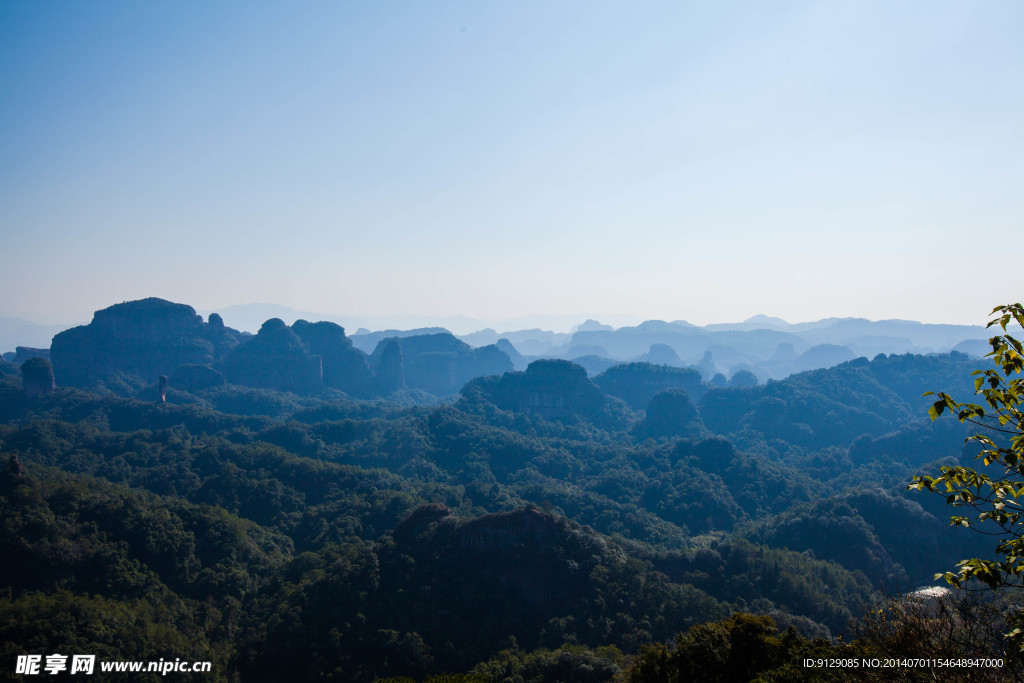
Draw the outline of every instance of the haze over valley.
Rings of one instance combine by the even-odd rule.
[[[77,678],[234,683],[662,683],[666,681],[1023,681],[1024,463],[1024,310],[1016,260],[1024,230],[1024,3],[956,1],[495,2],[217,2],[0,2],[0,679]]]
[[[497,345],[515,369],[522,371],[531,360],[557,357],[578,362],[593,376],[619,363],[648,362],[661,365],[696,368],[707,382],[722,374],[722,382],[744,369],[762,382],[807,370],[828,367],[859,357],[883,354],[960,352],[982,357],[987,351],[988,330],[982,326],[924,324],[902,320],[826,319],[815,322],[792,324],[777,318],[760,315],[741,322],[696,326],[683,321],[644,321],[616,328],[589,318],[563,332],[541,329],[514,329],[509,322],[482,329],[473,327],[480,322],[464,318],[454,322],[469,333],[457,334],[440,325],[372,330],[363,327],[348,335],[355,349],[373,355],[382,341],[395,338],[447,335],[453,349],[462,344],[475,348]],[[273,317],[289,324],[306,319],[337,324],[352,318],[297,311],[283,306],[248,305],[227,308],[215,315],[229,326],[236,325],[235,334],[244,340]],[[12,361],[18,357],[17,347],[46,350],[54,331],[63,331],[64,326],[41,326],[19,320],[3,319],[1,338],[10,350],[3,357]],[[390,322],[425,323],[432,319],[393,315]],[[363,318],[353,321],[372,323],[373,319]],[[448,394],[459,388],[453,385]]]

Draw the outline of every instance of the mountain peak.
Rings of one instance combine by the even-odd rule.
[[[588,319],[575,328],[573,332],[609,331],[613,331],[615,329],[610,325],[604,324],[592,319]]]
[[[744,324],[769,324],[775,326],[789,326],[789,323],[781,318],[769,316],[762,314],[757,314],[743,321]]]

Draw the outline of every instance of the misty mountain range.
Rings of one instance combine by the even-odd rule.
[[[0,316],[0,351],[12,351],[19,346],[38,348],[49,348],[53,336],[68,328],[72,325],[43,325],[19,318],[7,317]]]
[[[955,350],[975,356],[986,354],[989,331],[981,326],[927,324],[905,320],[872,321],[860,318],[831,318],[795,324],[761,314],[740,322],[698,326],[682,321],[649,321],[629,323],[628,316],[610,316],[615,325],[590,319],[573,327],[573,332],[558,332],[540,328],[508,329],[515,322],[548,323],[564,330],[570,316],[543,316],[492,322],[492,326],[481,328],[483,321],[467,317],[429,318],[425,316],[340,316],[301,311],[274,304],[251,304],[226,307],[219,312],[227,325],[243,332],[256,332],[267,319],[278,318],[290,324],[299,319],[334,322],[352,331],[353,323],[361,325],[348,335],[355,348],[371,355],[383,339],[447,333],[453,330],[476,329],[470,333],[453,335],[473,348],[496,345],[509,356],[515,369],[522,370],[532,361],[546,357],[573,360],[593,376],[619,363],[634,361],[698,369],[708,381],[718,374],[728,377],[747,369],[761,381],[783,378],[797,372],[832,366],[862,356],[870,358],[880,353],[940,353]],[[21,319],[0,317],[0,346],[12,360],[15,347],[48,349],[53,335],[71,326],[40,325]]]

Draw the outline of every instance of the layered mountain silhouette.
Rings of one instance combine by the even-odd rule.
[[[340,325],[329,321],[311,322],[300,319],[289,326],[278,317],[265,321],[254,336],[225,326],[220,315],[213,312],[205,322],[191,306],[150,298],[115,305],[97,312],[90,323],[56,334],[50,350],[20,348],[16,359],[50,355],[57,385],[89,387],[116,377],[138,378],[140,384],[155,384],[161,376],[169,378],[169,388],[191,393],[227,384],[307,395],[334,389],[356,398],[382,397],[405,388],[416,389],[438,396],[453,395],[471,378],[514,370],[508,354],[494,345],[474,349],[447,332],[407,336],[398,335],[380,340],[372,357],[356,347]]]
[[[553,418],[579,413],[609,419],[598,396],[619,398],[631,409],[645,412],[657,393],[678,388],[695,407],[710,388],[751,387],[802,372],[839,365],[871,352],[943,352],[954,348],[978,357],[987,351],[985,327],[931,325],[899,320],[828,319],[812,323],[791,324],[761,315],[740,323],[700,327],[681,321],[650,321],[620,329],[589,319],[567,334],[536,329],[498,333],[490,329],[459,337],[437,327],[372,332],[364,330],[350,338],[337,322],[297,319],[290,325],[277,316],[263,322],[256,334],[232,329],[217,312],[204,319],[189,305],[151,298],[117,304],[96,312],[90,323],[56,333],[50,348],[22,346],[4,355],[9,375],[31,358],[49,358],[57,386],[100,387],[128,396],[161,383],[161,396],[210,391],[226,386],[289,392],[302,396],[335,390],[354,398],[386,397],[412,391],[414,401],[455,396],[474,378],[507,375],[496,384],[476,387],[502,408],[528,410]],[[687,411],[679,397],[664,396],[658,411]]]

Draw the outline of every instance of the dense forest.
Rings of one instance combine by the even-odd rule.
[[[973,393],[971,373],[985,362],[963,354],[877,355],[760,384],[755,379],[717,386],[697,370],[643,362],[614,365],[594,375],[569,360],[536,360],[518,372],[501,345],[472,348],[448,335],[382,339],[368,355],[332,323],[268,321],[257,335],[241,335],[213,316],[205,323],[188,307],[149,299],[140,306],[98,312],[93,324],[58,334],[49,353],[0,364],[0,510],[0,647],[7,673],[18,655],[81,652],[115,660],[210,659],[214,671],[194,680],[474,681],[871,680],[883,672],[805,669],[805,658],[1003,656],[998,637],[930,643],[936,633],[900,601],[964,557],[986,557],[992,540],[950,525],[944,497],[906,490],[912,477],[950,463],[974,463],[966,428],[954,419],[929,421],[927,390]],[[928,680],[933,671],[889,670],[883,679]],[[995,620],[992,604],[964,602],[955,608]]]

